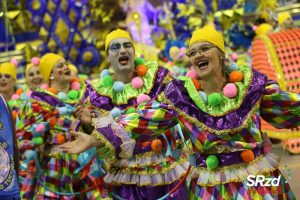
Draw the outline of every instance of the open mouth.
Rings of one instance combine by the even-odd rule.
[[[68,75],[67,76],[71,75],[71,71],[70,70],[66,70],[64,73],[64,75]]]
[[[35,78],[37,79],[33,79],[32,82],[32,83],[37,85],[42,83],[43,81],[43,79],[41,78]]]
[[[119,58],[119,63],[122,65],[127,65],[129,61],[129,57],[127,56],[123,56]]]
[[[1,87],[5,87],[7,84],[8,83],[2,82],[0,84]]]
[[[202,60],[196,60],[196,65],[199,69],[203,69],[207,68],[209,63],[208,60],[204,59],[200,59]]]

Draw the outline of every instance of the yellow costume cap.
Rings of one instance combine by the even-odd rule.
[[[116,29],[118,30],[115,30],[106,35],[105,44],[105,52],[106,52],[109,45],[111,41],[117,38],[125,38],[129,39],[133,44],[133,41],[129,33],[126,31],[120,29]]]
[[[189,46],[190,48],[192,44],[196,42],[203,41],[209,42],[215,45],[222,51],[225,53],[224,39],[222,35],[223,34],[221,34],[215,30],[215,28],[210,25],[206,25],[206,26],[193,32],[192,36],[189,42]]]
[[[16,70],[16,66],[12,63],[8,62],[6,62],[0,65],[0,73],[3,74],[7,74],[14,78],[16,81],[17,74]]]
[[[256,34],[259,35],[263,35],[268,34],[271,30],[272,32],[273,28],[270,24],[266,23],[262,23],[262,24],[258,26],[258,27],[255,31]]]
[[[40,72],[44,79],[44,80],[48,81],[49,79],[49,77],[54,66],[57,62],[59,59],[63,59],[64,58],[56,54],[52,53],[46,53],[40,60],[39,66],[40,68]]]
[[[283,13],[279,13],[278,16],[278,24],[280,25],[284,23],[287,19],[292,18],[292,16],[288,13],[290,12],[281,12]]]
[[[76,66],[72,64],[68,64],[69,67],[71,71],[74,71],[77,75],[78,71],[78,70]]]

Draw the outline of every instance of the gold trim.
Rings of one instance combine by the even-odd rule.
[[[278,81],[278,82],[283,90],[287,90],[287,85],[284,74],[283,75],[282,67],[280,63],[280,61],[277,55],[276,51],[272,42],[270,38],[266,35],[261,35],[256,37],[262,39],[266,46],[269,51],[270,55],[274,65],[273,66],[275,70]]]
[[[117,161],[116,154],[116,150],[112,144],[112,143],[108,142],[110,141],[108,140],[100,133],[96,130],[93,130],[91,134],[91,136],[94,136],[95,137],[103,143],[105,147],[109,149],[111,153],[112,156],[110,157],[105,156],[105,158],[104,159],[109,162],[109,164],[115,163]],[[103,147],[104,146],[99,146],[101,147],[97,148],[97,154],[101,153],[102,155],[99,156],[103,156],[103,152],[101,152],[101,150]]]
[[[189,120],[189,121],[197,126],[201,127],[204,130],[214,133],[218,135],[225,134],[234,134],[242,129],[247,127],[249,122],[250,122],[251,118],[258,109],[259,108],[261,99],[256,102],[252,109],[247,115],[241,126],[235,128],[229,129],[215,130],[211,128],[206,126],[205,124],[201,122],[197,119],[193,117],[192,117],[180,109],[176,107],[175,106],[165,95],[164,93],[163,93],[159,95],[165,102],[172,106],[173,109],[180,115]]]

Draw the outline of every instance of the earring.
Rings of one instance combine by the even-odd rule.
[[[49,77],[50,80],[54,80],[54,77],[52,76]]]

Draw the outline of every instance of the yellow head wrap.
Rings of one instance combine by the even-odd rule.
[[[6,62],[0,65],[0,73],[3,74],[7,74],[14,78],[16,81],[17,74],[16,70],[16,66],[12,63],[8,62]]]
[[[189,42],[189,46],[190,48],[192,44],[196,42],[203,41],[209,42],[215,45],[222,51],[225,53],[225,49],[223,35],[218,32],[210,25],[209,25],[204,26],[204,27],[193,32],[192,37]]]
[[[115,30],[106,35],[105,44],[105,52],[106,52],[109,45],[111,41],[117,38],[125,38],[129,39],[133,44],[133,41],[129,33],[126,31],[120,29],[116,29],[118,30]]]
[[[256,34],[259,35],[263,35],[268,34],[271,30],[272,32],[273,28],[270,24],[266,23],[262,23],[262,24],[258,26],[258,27],[255,31]]]
[[[68,64],[68,65],[70,69],[71,70],[75,72],[77,75],[78,71],[78,70],[76,66],[72,64]]]
[[[63,59],[64,58],[56,54],[50,53],[46,53],[40,60],[39,66],[40,68],[40,72],[44,79],[44,80],[48,81],[49,79],[49,77],[54,66],[57,62],[59,59]]]
[[[287,19],[292,18],[292,16],[288,13],[290,12],[281,12],[283,13],[279,13],[278,16],[278,24],[280,25],[284,23]]]

